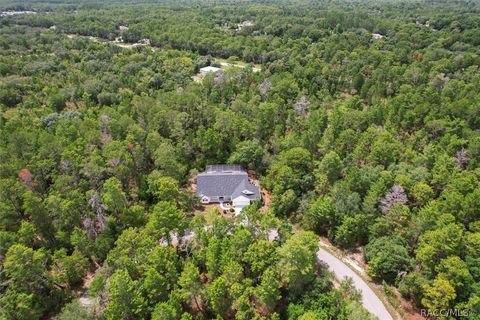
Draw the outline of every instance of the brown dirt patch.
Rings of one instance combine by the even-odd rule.
[[[260,190],[263,202],[263,204],[261,208],[260,209],[261,213],[267,211],[270,205],[271,201],[271,196],[270,192],[266,189],[261,187],[258,177],[256,174],[256,172],[252,170],[248,170],[248,174],[249,178],[254,185],[260,186]]]
[[[400,307],[403,312],[403,319],[406,320],[424,320],[428,318],[421,316],[420,311],[415,307],[411,301],[406,300],[397,292],[396,291],[397,298],[400,303]]]
[[[95,273],[96,270],[92,268],[89,270],[88,271],[86,276],[83,280],[83,283],[82,288],[86,290],[87,289],[89,288],[94,277]]]
[[[347,258],[354,262],[357,265],[363,269],[364,269],[367,267],[366,262],[364,258],[363,251],[362,247],[358,247],[353,250],[347,253]]]
[[[197,189],[196,178],[196,176],[189,178],[187,182],[187,191],[188,191],[192,193],[196,193]]]
[[[265,189],[262,188],[261,191],[263,201],[263,205],[260,209],[261,212],[263,212],[267,211],[270,205],[271,201],[271,195],[269,191]]]

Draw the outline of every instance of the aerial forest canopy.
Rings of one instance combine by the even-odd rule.
[[[372,319],[349,281],[338,283],[316,259],[320,236],[344,251],[361,252],[369,276],[386,290],[395,309],[408,302],[416,310],[468,310],[466,319],[480,319],[480,5],[478,1],[193,1],[51,1],[7,1],[0,3],[0,320],[71,319],[139,319],[172,320],[204,319],[341,320]],[[269,199],[246,207],[238,218],[224,215],[213,206],[204,209],[192,190],[196,175],[208,164],[239,164],[255,174]],[[217,73],[198,73],[205,65],[221,68]]]

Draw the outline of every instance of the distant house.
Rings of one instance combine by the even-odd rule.
[[[142,39],[137,42],[140,45],[150,45],[151,43],[150,39],[146,38],[144,39]]]
[[[238,165],[208,165],[205,171],[197,176],[197,194],[200,198],[201,202],[205,204],[212,203],[216,203],[231,202],[237,214],[246,206],[250,204],[255,200],[260,199],[260,192],[259,187],[253,184],[249,179],[247,172]]]
[[[199,73],[202,75],[205,75],[209,73],[215,73],[221,70],[221,68],[211,66],[207,66],[199,69]]]
[[[244,21],[240,22],[242,23],[237,24],[237,30],[239,30],[239,31],[246,27],[251,27],[255,25],[256,24],[252,21],[248,20]]]

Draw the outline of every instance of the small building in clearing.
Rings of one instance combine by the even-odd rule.
[[[207,67],[200,68],[199,71],[200,75],[205,75],[209,73],[215,73],[221,70],[221,68],[210,66],[205,66]]]
[[[216,203],[231,202],[237,215],[246,206],[261,198],[259,187],[253,184],[250,180],[246,171],[239,165],[207,165],[205,172],[200,173],[197,177],[197,194],[200,198],[201,202],[205,204],[212,203]]]

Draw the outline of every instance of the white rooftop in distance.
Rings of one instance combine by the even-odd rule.
[[[199,71],[202,74],[211,73],[215,73],[221,70],[221,68],[211,66],[207,66],[207,67],[200,68]]]

